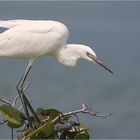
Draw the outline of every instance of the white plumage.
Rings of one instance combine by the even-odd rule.
[[[59,62],[67,66],[71,67],[75,66],[78,59],[82,58],[91,62],[98,64],[104,68],[105,69],[112,73],[112,71],[106,67],[102,62],[97,59],[95,52],[89,47],[84,45],[78,44],[66,44],[69,34],[68,28],[63,24],[59,22],[55,21],[49,21],[51,20],[46,21],[40,20],[9,20],[5,21],[0,21],[0,27],[3,27],[8,29],[4,32],[0,34],[0,56],[3,57],[9,57],[16,58],[25,59],[29,60],[27,67],[24,73],[17,86],[17,90],[19,94],[21,100],[28,119],[30,127],[32,127],[30,120],[30,116],[28,112],[27,106],[31,111],[34,115],[39,124],[39,122],[38,118],[24,94],[23,87],[27,76],[32,66],[36,59],[40,57],[47,56],[52,56],[56,58]]]
[[[64,65],[73,67],[76,63],[79,58],[81,58],[100,64],[102,62],[98,63],[95,52],[89,47],[84,45],[78,44],[66,44],[69,34],[68,28],[63,24],[59,22],[47,20],[48,21],[40,20],[8,20],[6,21],[0,21],[0,27],[3,27],[8,29],[4,32],[0,34],[0,56],[10,57],[17,58],[25,59],[29,60],[33,62],[40,57],[49,55],[52,56],[56,57],[57,60]],[[109,69],[102,65],[105,69],[109,70]]]
[[[54,21],[41,21],[21,20],[10,20],[8,21],[0,21],[0,27],[4,27],[9,29],[4,32],[5,33],[0,34],[0,56],[5,56],[18,58],[29,59],[35,59],[41,56],[48,55],[57,49],[59,49],[63,45],[66,43],[68,36],[69,33],[67,27],[61,23]]]

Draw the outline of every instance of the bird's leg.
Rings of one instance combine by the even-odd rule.
[[[31,64],[30,60],[25,71],[19,82],[17,86],[17,90],[21,100],[23,107],[24,110],[26,114],[27,118],[27,119],[29,122],[29,126],[32,130],[33,129],[32,124],[30,120],[30,114],[29,114],[25,99],[24,95],[25,97],[23,89],[24,83],[29,72],[32,66],[32,62]]]
[[[40,123],[40,122],[37,116],[29,102],[24,94],[24,90],[23,87],[28,74],[31,68],[34,61],[35,60],[30,60],[28,63],[28,64],[24,73],[17,86],[17,90],[20,97],[21,101],[23,105],[24,110],[27,116],[27,118],[29,122],[29,126],[32,130],[33,129],[32,124],[30,120],[30,115],[28,111],[28,109],[29,107],[30,110],[33,114],[37,122]],[[27,109],[27,105],[28,107]]]
[[[26,103],[28,107],[32,113],[36,120],[39,125],[41,123],[33,108],[32,107],[27,98],[25,95],[25,93],[23,96]]]

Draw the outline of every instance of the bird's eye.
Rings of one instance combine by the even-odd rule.
[[[94,56],[90,53],[88,51],[87,53],[86,51],[86,55],[91,58],[92,57]]]
[[[86,52],[86,55],[89,56],[89,52]]]

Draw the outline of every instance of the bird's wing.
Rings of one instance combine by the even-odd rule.
[[[0,21],[1,24],[0,25],[9,29],[4,32],[0,34],[0,56],[14,57],[17,58],[33,58],[43,56],[49,53],[50,53],[57,48],[65,43],[68,37],[68,30],[63,24],[53,21],[26,21],[22,21],[22,24],[21,22],[16,20],[15,22],[10,21],[4,22]]]
[[[33,21],[29,20],[0,20],[0,27],[6,28],[10,28],[14,27],[25,24],[25,23],[29,23]]]
[[[17,31],[23,32],[23,31],[35,33],[47,33],[53,31],[59,33],[63,36],[63,35],[65,36],[67,35],[68,37],[69,32],[67,28],[64,24],[61,23],[56,21],[42,20],[24,20],[19,19],[17,20],[0,20],[0,27],[6,28],[10,30]]]

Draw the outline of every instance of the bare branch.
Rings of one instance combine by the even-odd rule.
[[[19,97],[19,96],[20,95],[16,96],[12,104],[13,107],[15,107],[17,101]]]
[[[3,98],[1,98],[0,101],[9,105],[12,106],[12,103],[9,101]]]
[[[0,122],[0,125],[6,123],[8,121],[6,120],[2,120],[4,121]]]
[[[15,107],[16,103],[19,98],[19,95],[17,95],[12,103],[9,101],[3,98],[0,99],[0,101],[5,103],[11,106]],[[29,81],[25,87],[23,91],[24,92],[27,90],[31,82]],[[21,106],[20,106],[19,110],[23,107]]]
[[[11,128],[11,140],[14,140],[14,130],[15,129]]]
[[[64,116],[73,115],[79,113],[86,113],[90,115],[98,117],[102,117],[106,118],[108,116],[112,115],[112,113],[99,114],[99,112],[92,112],[87,108],[89,107],[85,106],[86,105],[82,103],[82,108],[78,110],[72,111],[67,113],[63,113]]]

